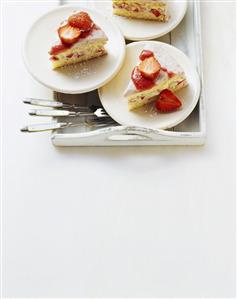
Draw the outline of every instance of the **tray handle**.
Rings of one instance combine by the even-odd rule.
[[[152,140],[152,138],[150,134],[150,130],[140,128],[132,127],[120,127],[120,129],[116,131],[112,132],[108,135],[107,136],[107,140],[112,141],[148,141]]]
[[[110,141],[144,141],[151,140],[151,137],[139,134],[113,134],[115,135],[111,135],[106,138]]]

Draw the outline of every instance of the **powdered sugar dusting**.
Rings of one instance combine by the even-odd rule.
[[[183,70],[176,60],[169,54],[165,51],[165,49],[159,46],[149,46],[149,50],[153,51],[157,60],[159,61],[162,67],[166,68],[170,71],[178,74],[181,73],[183,73]]]
[[[98,58],[100,59],[93,59],[74,64],[68,65],[66,65],[57,69],[57,71],[63,74],[64,75],[68,76],[73,79],[77,80],[78,79],[85,78],[89,76],[91,76],[97,73],[100,68],[100,64],[103,64],[103,59],[105,59],[106,55],[104,56]]]

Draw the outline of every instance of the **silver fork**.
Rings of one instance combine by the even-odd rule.
[[[66,110],[70,109],[71,110],[76,110],[84,112],[88,112],[93,111],[95,110],[93,105],[89,107],[83,106],[79,106],[75,104],[68,103],[51,100],[42,99],[30,98],[24,98],[23,101],[23,103],[36,106],[42,106],[40,107],[59,109]]]
[[[34,109],[29,111],[29,114],[32,116],[54,117],[82,117],[95,116],[99,118],[106,118],[110,117],[105,111],[103,108],[99,108],[92,112],[72,111],[66,110],[46,109]]]
[[[88,120],[84,122],[58,122],[44,123],[27,125],[21,129],[21,132],[27,132],[31,133],[36,132],[41,132],[54,130],[67,128],[72,127],[84,126],[85,125],[91,128],[101,128],[111,126],[113,126],[117,124],[114,120],[110,119],[103,119],[103,121],[99,121],[99,119],[97,120]]]

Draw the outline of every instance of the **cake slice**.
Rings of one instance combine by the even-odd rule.
[[[155,20],[160,22],[164,22],[168,21],[169,17],[167,13],[167,4],[165,1],[153,0],[135,0],[137,1],[129,0],[113,0],[113,14],[126,17],[140,19],[151,20]]]
[[[158,46],[153,50],[148,49],[143,50],[139,57],[139,61],[138,65],[134,68],[131,75],[131,79],[125,92],[124,95],[128,100],[128,109],[131,110],[141,107],[155,100],[157,95],[159,95],[161,91],[167,89],[173,92],[175,92],[188,85],[185,75],[184,71],[174,58],[164,51],[164,49]]]
[[[89,15],[85,12],[79,12],[70,16],[66,22],[63,22],[57,31],[59,37],[49,52],[52,64],[52,68],[55,69],[66,65],[73,64],[84,61],[104,55],[107,53],[105,47],[104,47],[108,39],[107,38],[103,30],[96,25],[91,19]]]

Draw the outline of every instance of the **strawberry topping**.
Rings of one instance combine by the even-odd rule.
[[[167,68],[161,66],[159,62],[155,57],[153,52],[149,50],[143,50],[140,55],[139,58],[141,61],[138,67],[134,68],[132,75],[132,79],[136,89],[140,91],[154,86],[155,82],[159,75],[161,70],[167,73],[168,77],[171,78],[176,74],[171,71],[167,70]]]
[[[150,58],[147,58],[140,63],[138,67],[140,72],[141,72],[142,76],[146,78],[151,80],[155,80],[159,75],[159,74],[161,67],[159,63],[156,58],[152,57],[148,57]]]
[[[158,97],[155,105],[157,110],[161,112],[171,112],[176,110],[182,106],[182,104],[180,100],[175,96],[173,92],[167,89],[165,89],[160,93]]]
[[[70,48],[72,45],[80,40],[85,38],[90,35],[93,30],[99,30],[100,28],[94,24],[89,15],[85,12],[80,12],[74,14],[70,16],[66,22],[64,21],[58,29],[58,34],[61,41],[62,42],[58,44],[54,46],[53,46],[49,52],[50,55],[56,55]]]
[[[78,28],[83,31],[87,31],[90,30],[93,25],[93,22],[90,17],[86,12],[80,12],[73,15],[68,18],[68,23],[72,26]]]
[[[79,38],[81,34],[81,32],[79,28],[73,27],[68,24],[66,24],[58,29],[58,34],[60,38],[62,43],[68,45],[70,45],[78,41]]]
[[[140,55],[139,58],[141,61],[145,60],[145,59],[150,57],[154,57],[154,53],[152,51],[148,50],[143,50]]]
[[[49,52],[50,55],[56,55],[60,53],[61,52],[65,51],[65,50],[70,48],[72,45],[73,44],[69,45],[71,44],[61,43],[63,44],[60,44],[53,46]],[[85,31],[81,32],[81,33],[78,40],[77,41],[81,40],[81,39],[85,38],[90,35],[93,30],[95,30],[97,29],[93,26],[91,30],[87,31]]]
[[[135,67],[133,70],[131,78],[137,90],[141,91],[147,89],[148,89],[154,86],[155,85],[154,81],[146,78],[142,76],[142,75],[138,67]]]

